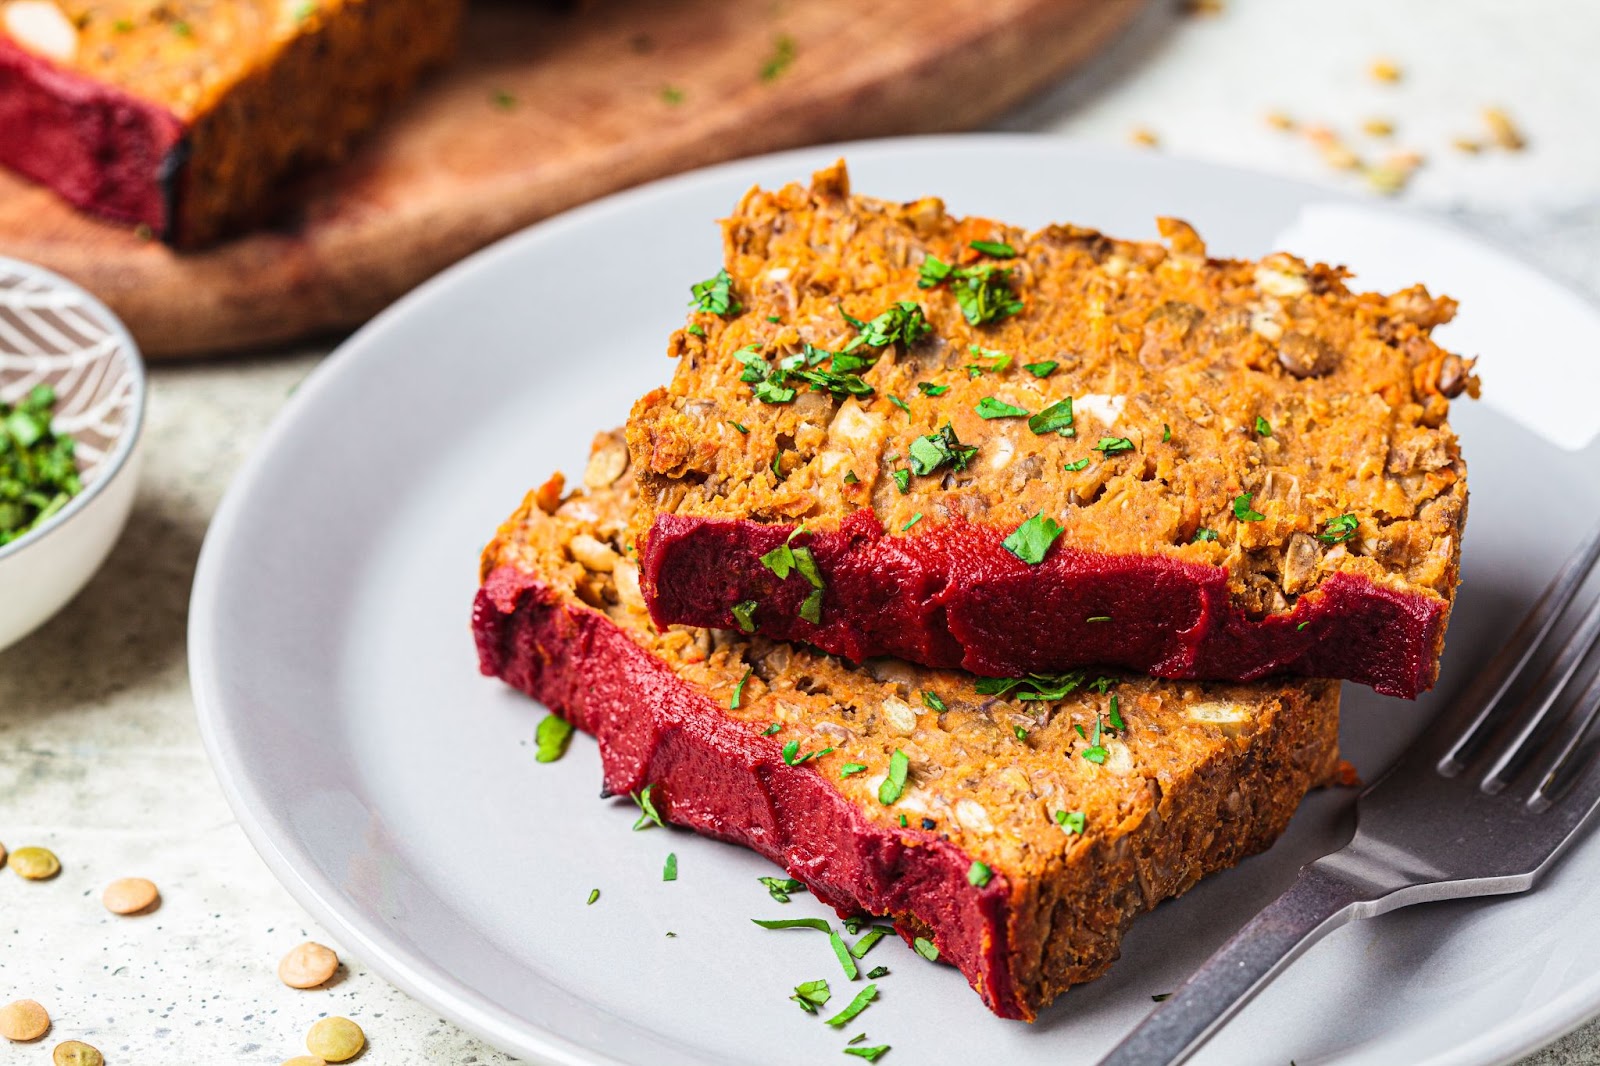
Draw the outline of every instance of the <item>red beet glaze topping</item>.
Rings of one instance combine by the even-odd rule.
[[[0,34],[0,163],[52,188],[72,204],[118,221],[149,226],[154,236],[165,236],[170,226],[170,183],[182,145],[183,126],[175,115],[158,106],[54,64]]]
[[[958,967],[992,1011],[1004,1018],[1031,1019],[1034,1012],[1022,1001],[1010,968],[1007,931],[1013,919],[1010,885],[997,870],[982,889],[967,882],[972,857],[930,831],[875,826],[809,765],[787,766],[777,740],[753,734],[637,644],[604,615],[577,605],[514,567],[501,567],[489,573],[474,603],[473,624],[481,670],[534,697],[598,740],[607,794],[624,794],[655,785],[652,797],[663,818],[709,836],[745,845],[780,864],[841,915],[890,915],[906,940],[937,928],[940,959]]]
[[[1121,666],[1165,678],[1250,681],[1274,673],[1353,680],[1387,695],[1413,698],[1433,685],[1447,613],[1443,602],[1383,588],[1364,578],[1338,573],[1298,599],[1291,612],[1253,620],[1229,601],[1227,569],[1148,555],[1111,555],[1055,547],[1038,566],[1027,565],[1001,546],[1005,533],[979,524],[955,523],[890,537],[870,508],[849,515],[837,531],[804,534],[793,543],[809,545],[826,583],[820,624],[808,623],[798,612],[811,587],[797,572],[781,581],[759,558],[785,541],[795,527],[744,520],[657,515],[641,550],[641,586],[655,623],[736,629],[733,606],[755,600],[754,622],[760,632],[775,639],[800,640],[855,661],[883,655],[991,676],[1052,673],[1090,664]]]

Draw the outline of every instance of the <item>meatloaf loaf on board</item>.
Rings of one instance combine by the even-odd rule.
[[[426,69],[453,51],[464,0],[26,0],[0,0],[0,162],[50,187],[80,208],[113,220],[147,227],[152,235],[186,248],[202,245],[264,217],[288,172],[339,158]]]
[[[951,217],[937,198],[901,204],[851,196],[842,162],[802,186],[748,193],[725,225],[725,270],[697,287],[689,325],[672,336],[673,382],[637,402],[626,429],[641,481],[642,588],[656,623],[732,627],[739,615],[766,636],[803,640],[855,660],[882,654],[999,677],[1109,662],[1171,678],[1250,679],[1277,672],[1351,679],[1406,698],[1432,686],[1455,587],[1468,488],[1457,440],[1446,421],[1449,398],[1478,387],[1469,362],[1434,345],[1429,331],[1452,316],[1454,303],[1417,287],[1386,296],[1350,292],[1340,270],[1279,254],[1254,262],[1210,258],[1192,228],[1171,218],[1159,221],[1167,244],[1126,242],[1061,224],[1030,233],[989,219]],[[790,567],[784,545],[808,548],[805,568]]]
[[[1068,986],[1096,977],[1117,957],[1122,934],[1135,915],[1273,843],[1308,787],[1328,779],[1336,764],[1338,685],[1323,680],[1244,685],[1098,677],[1096,673],[1000,682],[879,659],[856,667],[817,651],[721,630],[655,627],[648,617],[624,541],[634,493],[621,434],[600,436],[582,490],[563,497],[560,476],[530,495],[485,549],[473,621],[482,670],[539,699],[599,741],[607,794],[638,793],[647,786],[662,817],[714,837],[743,844],[778,862],[842,915],[889,915],[904,938],[927,937],[1002,1017],[1028,1019]]]

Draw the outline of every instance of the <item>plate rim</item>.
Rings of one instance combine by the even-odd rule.
[[[261,478],[280,442],[292,434],[323,392],[373,358],[389,334],[438,291],[550,237],[698,184],[719,182],[734,173],[795,163],[804,168],[827,154],[853,160],[927,151],[969,151],[978,143],[1057,156],[1132,159],[1179,168],[1200,168],[1260,186],[1273,184],[1307,201],[1353,203],[1369,210],[1417,218],[1456,233],[1503,258],[1533,269],[1544,283],[1594,299],[1489,238],[1427,211],[1368,201],[1339,190],[1273,174],[1187,156],[1163,155],[1056,134],[978,132],[866,139],[790,149],[733,160],[677,174],[620,191],[533,224],[458,261],[405,294],[340,343],[316,365],[277,413],[231,480],[209,524],[199,554],[189,602],[187,661],[197,722],[211,768],[230,807],[252,846],[292,897],[374,971],[413,998],[499,1050],[560,1066],[627,1066],[619,1060],[591,1050],[492,1003],[415,950],[389,943],[368,917],[337,902],[336,894],[295,865],[281,845],[290,830],[265,818],[247,793],[248,763],[232,743],[213,653],[217,618],[223,610],[224,555],[256,482]],[[1504,1066],[1559,1039],[1600,1015],[1599,973],[1542,1006],[1419,1061],[1418,1066]]]

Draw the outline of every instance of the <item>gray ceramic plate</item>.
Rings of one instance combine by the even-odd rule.
[[[717,268],[720,218],[750,184],[795,180],[844,152],[859,190],[894,199],[941,191],[954,208],[1037,224],[1064,218],[1133,236],[1153,236],[1156,213],[1190,218],[1219,253],[1257,255],[1278,247],[1340,259],[1377,286],[1421,278],[1462,298],[1467,312],[1443,337],[1482,358],[1488,401],[1457,405],[1474,487],[1464,584],[1439,692],[1413,706],[1347,688],[1346,752],[1366,776],[1376,774],[1489,649],[1600,510],[1593,400],[1569,403],[1600,349],[1600,320],[1579,300],[1508,259],[1440,225],[1291,183],[1194,163],[1041,139],[968,137],[884,142],[778,155],[691,174],[602,201],[536,227],[470,259],[414,292],[349,341],[301,389],[227,497],[206,540],[191,611],[191,668],[200,719],[217,772],[242,823],[276,875],[353,953],[438,1011],[512,1053],[558,1063],[835,1063],[850,1032],[894,1046],[888,1062],[1090,1063],[1312,858],[1338,845],[1349,830],[1349,790],[1311,796],[1280,845],[1143,918],[1108,977],[1068,994],[1033,1027],[994,1020],[956,973],[886,941],[868,958],[891,968],[879,1001],[841,1035],[786,1000],[796,982],[821,976],[847,987],[820,937],[760,931],[747,919],[822,913],[808,896],[777,906],[754,878],[776,872],[748,853],[672,830],[633,833],[631,804],[597,799],[598,756],[584,737],[560,763],[536,765],[529,740],[540,708],[477,674],[467,624],[478,550],[527,489],[558,467],[578,474],[593,431],[620,423],[634,397],[666,378],[665,337],[683,317],[688,286]],[[1600,1009],[1600,839],[1578,845],[1543,887],[1526,897],[1422,906],[1340,931],[1293,966],[1202,1054],[1206,1064],[1496,1063],[1543,1043]],[[660,881],[667,852],[678,853],[680,879]]]

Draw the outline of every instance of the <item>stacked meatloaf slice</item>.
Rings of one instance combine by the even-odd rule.
[[[1002,1017],[1030,1019],[1067,986],[1096,977],[1116,957],[1123,932],[1137,914],[1273,842],[1308,787],[1328,779],[1336,765],[1337,685],[1323,680],[1248,684],[1158,681],[1092,671],[997,681],[882,659],[855,666],[813,649],[722,629],[659,627],[648,616],[627,532],[637,497],[621,434],[597,438],[584,490],[564,494],[559,476],[530,495],[485,550],[473,622],[482,666],[598,738],[608,793],[650,792],[662,817],[716,838],[743,843],[776,861],[843,915],[887,915],[906,939],[927,938]]]
[[[106,0],[0,0],[0,162],[48,186],[79,207],[185,247],[203,245],[266,216],[288,173],[339,158],[429,68],[454,50],[463,0]]]
[[[1457,440],[1446,419],[1450,397],[1478,388],[1469,363],[1430,340],[1455,305],[1418,287],[1386,296],[1351,292],[1340,270],[1277,254],[1257,262],[1214,259],[1186,223],[1162,219],[1163,244],[1121,241],[1068,225],[1029,232],[994,221],[950,216],[936,198],[898,204],[852,196],[842,163],[801,186],[749,193],[725,225],[725,269],[696,288],[692,320],[672,337],[673,381],[637,402],[626,430],[640,481],[641,588],[656,623],[739,629],[812,644],[855,660],[888,654],[933,666],[1006,677],[1110,663],[1163,677],[1245,680],[1281,673],[1351,679],[1408,698],[1433,685],[1456,582],[1468,486]]]

